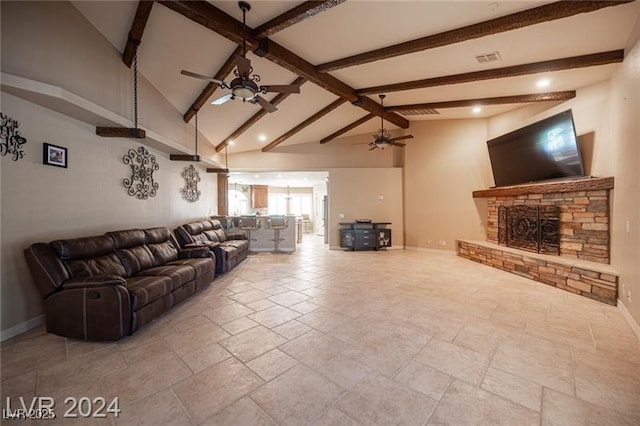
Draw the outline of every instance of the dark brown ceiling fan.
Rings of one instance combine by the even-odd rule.
[[[258,74],[252,74],[253,70],[250,60],[246,58],[246,40],[245,36],[246,26],[246,12],[251,9],[250,3],[241,0],[238,4],[243,13],[243,56],[236,55],[235,60],[236,67],[234,71],[235,78],[228,83],[224,81],[216,79],[189,71],[182,70],[181,74],[187,76],[213,82],[219,84],[221,88],[231,90],[231,92],[220,97],[211,102],[214,105],[221,105],[233,99],[242,99],[243,102],[248,102],[260,105],[266,112],[273,112],[277,110],[277,107],[259,95],[271,92],[280,93],[300,93],[300,88],[296,85],[259,85],[260,77]]]
[[[379,97],[381,101],[381,105],[383,112],[381,115],[381,128],[379,129],[377,134],[373,135],[374,140],[368,144],[370,146],[369,151],[376,149],[383,149],[386,147],[391,146],[404,147],[406,144],[397,142],[400,140],[411,139],[414,137],[411,135],[407,135],[396,137],[391,137],[391,134],[384,127],[384,99],[386,95],[380,93]]]

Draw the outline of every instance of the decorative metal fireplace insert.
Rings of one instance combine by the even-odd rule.
[[[559,224],[560,208],[556,206],[529,206],[520,205],[511,207],[499,206],[498,211],[498,244],[544,254],[560,254],[560,239]]]

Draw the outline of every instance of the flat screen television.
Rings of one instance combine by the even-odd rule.
[[[492,139],[487,142],[494,178],[495,186],[506,186],[556,179],[571,178],[584,176],[584,169],[581,156],[578,147],[576,134],[571,109],[496,138]]]

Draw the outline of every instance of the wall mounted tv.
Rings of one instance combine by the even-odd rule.
[[[496,138],[492,139],[487,142],[494,178],[495,186],[506,186],[555,179],[571,178],[584,176],[584,169],[577,143],[577,139],[571,109]]]

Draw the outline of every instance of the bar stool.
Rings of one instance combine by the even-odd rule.
[[[280,237],[280,230],[288,228],[288,219],[284,216],[270,216],[268,220],[269,228],[274,230],[274,252],[279,253],[280,251],[279,247],[280,241],[285,240]]]
[[[241,216],[238,222],[238,227],[246,232],[247,238],[251,247],[251,242],[256,240],[251,238],[251,231],[256,230],[260,228],[260,222],[258,221],[256,216]]]

